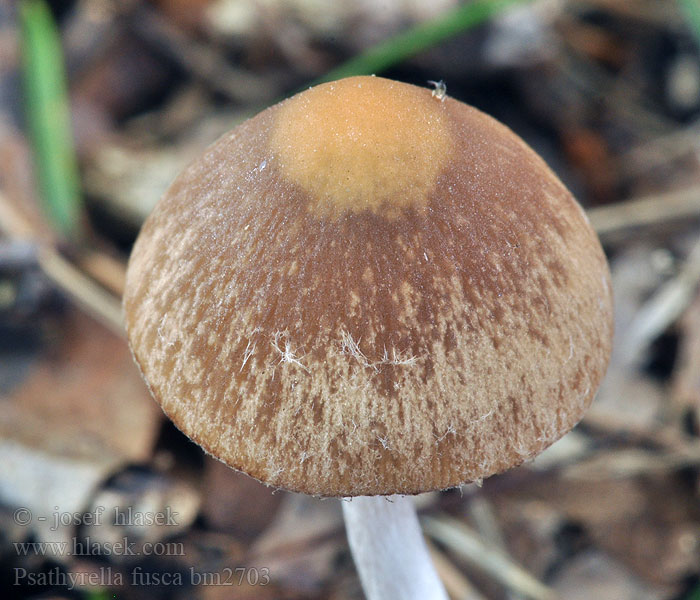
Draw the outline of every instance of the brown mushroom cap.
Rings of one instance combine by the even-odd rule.
[[[598,241],[578,203],[543,161],[509,129],[477,110],[452,99],[435,99],[429,90],[374,77],[355,77],[315,87],[268,109],[221,138],[176,179],[143,227],[129,263],[125,308],[130,345],[153,394],[176,425],[215,457],[271,485],[312,494],[338,496],[413,493],[450,487],[497,473],[533,457],[575,425],[591,402],[608,363],[612,331],[610,276]]]

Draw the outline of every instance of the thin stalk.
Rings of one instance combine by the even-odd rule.
[[[420,527],[412,499],[400,496],[354,497],[343,502],[343,510],[350,547],[367,600],[399,599],[404,600],[447,600],[446,591],[435,570]]]

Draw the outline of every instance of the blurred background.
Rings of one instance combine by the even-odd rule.
[[[106,599],[360,599],[362,595],[346,543],[338,500],[313,499],[270,489],[206,456],[164,419],[133,366],[122,328],[120,302],[129,250],[145,217],[176,173],[222,133],[276,101],[316,82],[359,73],[374,73],[423,86],[443,80],[450,96],[474,105],[508,124],[543,156],[584,205],[610,259],[615,292],[617,339],[609,372],[593,408],[577,428],[533,462],[479,484],[420,497],[421,513],[436,564],[453,599],[531,599],[700,600],[700,0],[358,0],[352,3],[311,0],[0,0],[0,598]]]

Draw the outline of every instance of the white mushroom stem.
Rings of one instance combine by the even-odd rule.
[[[446,591],[435,570],[422,534],[412,499],[400,496],[376,497],[357,497],[345,500],[342,504],[349,543],[367,600],[447,600]]]

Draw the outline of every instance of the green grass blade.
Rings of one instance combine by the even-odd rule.
[[[679,0],[680,7],[698,43],[700,43],[700,0]]]
[[[320,83],[355,75],[378,73],[450,38],[458,34],[483,23],[509,6],[529,0],[473,0],[450,11],[428,22],[420,24],[377,45],[360,54],[324,75],[315,83]]]
[[[63,236],[75,240],[80,234],[82,206],[78,171],[70,121],[69,103],[60,37],[51,13],[44,0],[22,0],[19,4],[19,16],[21,31],[21,46],[25,112],[33,149],[37,177],[44,210],[53,225]]]
[[[699,585],[693,589],[685,598],[685,600],[700,600],[700,585]]]

